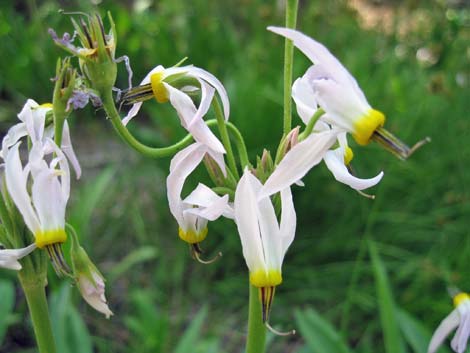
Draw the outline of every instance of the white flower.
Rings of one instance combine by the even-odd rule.
[[[228,195],[219,196],[205,185],[201,184],[187,197],[183,200],[181,196],[182,190],[186,179],[194,170],[199,165],[206,154],[214,159],[225,175],[225,166],[222,154],[215,152],[207,146],[201,143],[194,143],[176,154],[171,162],[169,175],[167,179],[167,193],[170,210],[177,221],[179,226],[179,237],[183,240],[191,244],[199,243],[204,240],[207,234],[207,221],[212,221],[223,215],[233,219],[232,211],[228,202]]]
[[[281,190],[281,200],[282,212],[280,224],[277,219],[274,207],[269,197],[259,197],[262,187],[261,183],[247,168],[237,186],[235,194],[234,209],[235,218],[242,245],[243,254],[250,273],[250,283],[254,286],[260,288],[260,293],[263,305],[263,321],[267,321],[274,293],[274,287],[282,283],[281,267],[286,251],[294,239],[296,226],[296,216],[290,188],[288,187]]]
[[[78,285],[80,292],[82,296],[89,305],[99,312],[103,313],[107,319],[113,314],[107,305],[107,301],[105,297],[105,286],[104,281],[100,273],[96,270],[90,269],[89,273],[80,273],[78,277]]]
[[[383,126],[385,119],[384,115],[380,112],[371,108],[364,94],[353,77],[347,70],[322,44],[295,30],[277,27],[268,27],[268,30],[292,40],[295,46],[303,52],[315,65],[310,67],[297,87],[297,98],[302,91],[303,97],[314,98],[310,102],[303,100],[304,105],[300,108],[306,115],[308,111],[315,111],[317,102],[327,114],[322,119],[332,125],[351,133],[357,142],[362,145],[367,144],[375,130]]]
[[[307,138],[296,145],[286,154],[274,171],[265,183],[260,192],[260,197],[265,197],[273,194],[291,186],[292,184],[297,183],[305,176],[307,172],[319,163],[336,140],[338,132],[333,129],[325,131],[311,133]]]
[[[224,87],[217,78],[205,70],[192,66],[165,68],[161,64],[150,71],[141,82],[139,86],[149,85],[152,94],[158,102],[163,103],[169,101],[175,109],[180,119],[182,126],[193,136],[195,140],[209,146],[215,151],[221,153],[226,153],[222,144],[203,121],[203,117],[208,111],[216,90],[222,102],[225,119],[228,120],[230,107],[227,93]],[[174,75],[181,75],[196,79],[199,83],[201,87],[190,86],[186,86],[179,89],[164,81]],[[125,126],[140,110],[142,103],[141,101],[134,104],[131,108],[127,116],[122,121]],[[196,107],[190,97],[187,93],[199,90],[201,91],[201,101],[199,107]],[[129,94],[134,90],[130,90]]]
[[[16,206],[22,215],[26,225],[35,237],[35,243],[37,247],[42,248],[47,245],[64,242],[66,238],[65,227],[65,210],[70,191],[70,173],[68,164],[65,156],[52,140],[48,139],[45,146],[39,141],[34,144],[29,155],[29,163],[23,168],[20,158],[19,147],[21,142],[17,142],[8,152],[5,163],[5,176],[7,189]],[[45,151],[55,152],[56,156],[48,165],[44,159]],[[28,181],[30,177],[32,181],[31,194],[28,190]]]
[[[465,293],[459,293],[454,298],[455,309],[442,321],[434,333],[429,344],[427,353],[435,353],[453,330],[457,328],[457,330],[451,342],[451,346],[454,351],[458,353],[464,353],[467,347],[467,343],[470,336],[470,296]]]
[[[29,254],[36,249],[36,245],[34,243],[24,248],[18,249],[0,249],[0,268],[5,268],[15,270],[21,270],[22,267],[18,260]]]
[[[20,122],[11,127],[3,139],[2,144],[2,150],[0,153],[0,157],[6,160],[9,149],[25,136],[29,136],[33,145],[40,141],[46,147],[46,139],[52,139],[54,135],[54,127],[52,125],[45,129],[45,121],[47,113],[52,111],[52,104],[48,103],[40,105],[32,99],[28,99],[18,116]],[[62,150],[68,158],[74,169],[78,180],[81,175],[81,168],[72,146],[69,127],[66,119],[64,123],[61,147]]]

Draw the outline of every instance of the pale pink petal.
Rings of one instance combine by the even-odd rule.
[[[435,353],[439,348],[452,331],[459,325],[460,320],[460,316],[457,309],[454,309],[440,324],[434,332],[429,344],[428,348],[427,353]]]

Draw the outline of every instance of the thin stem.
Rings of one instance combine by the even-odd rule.
[[[163,148],[151,147],[141,143],[133,136],[123,124],[114,103],[111,90],[102,97],[103,101],[103,106],[113,126],[118,134],[129,146],[145,156],[153,158],[160,158],[173,155],[180,150],[190,144],[192,140],[192,136],[188,134],[185,138],[174,144]]]
[[[231,134],[235,141],[237,148],[239,156],[242,169],[243,169],[247,166],[250,166],[250,164],[247,150],[245,142],[240,132],[236,127],[235,125],[227,121],[226,125],[230,131]]]
[[[293,44],[291,40],[287,39],[285,41],[284,68],[284,126],[283,131],[285,137],[291,129],[292,114],[291,91],[292,80],[293,62]],[[296,28],[298,0],[287,0],[286,15],[286,21],[285,23],[287,28]]]
[[[249,307],[248,328],[248,332],[246,346],[246,353],[265,353],[266,332],[266,328],[263,322],[262,317],[262,306],[259,297],[258,288],[253,286],[250,283],[249,300]]]
[[[305,139],[312,133],[314,126],[321,116],[325,113],[323,109],[319,108],[314,114],[310,120],[305,128],[305,129],[299,136],[299,141],[301,141]]]
[[[212,104],[216,117],[218,125],[219,132],[221,136],[222,142],[225,148],[227,155],[228,166],[238,181],[239,175],[236,164],[228,133],[226,124],[225,120],[220,104],[216,98],[213,98]]]
[[[31,275],[35,276],[35,272],[33,269],[29,269],[25,274],[26,268],[26,267],[19,273],[20,282],[24,291],[30,313],[39,353],[55,353],[56,349],[48,309],[45,291],[45,270],[43,276],[37,276],[40,278],[31,278]]]

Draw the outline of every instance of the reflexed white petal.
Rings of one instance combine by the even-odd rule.
[[[328,72],[330,78],[343,85],[349,86],[360,99],[365,101],[366,99],[362,91],[354,78],[348,71],[328,49],[322,44],[309,37],[302,33],[292,29],[277,27],[268,27],[269,30],[292,40],[294,45],[300,50],[316,65],[321,65],[324,72]]]
[[[163,83],[169,94],[169,98],[172,105],[180,118],[182,126],[188,130],[196,141],[204,144],[215,151],[221,153],[225,153],[225,150],[222,144],[212,132],[202,119],[195,120],[191,126],[188,126],[196,114],[197,110],[189,96],[177,89],[165,83]]]
[[[367,101],[363,101],[356,95],[352,93],[348,86],[342,85],[332,80],[326,79],[313,81],[313,89],[319,105],[329,114],[322,119],[327,122],[350,131],[354,131],[354,120],[367,114],[371,108]]]
[[[209,154],[209,155],[216,163],[220,168],[222,172],[225,177],[227,176],[226,170],[226,166],[224,160],[224,154],[216,151],[212,149],[208,149],[207,153]]]
[[[92,276],[94,281],[92,281],[84,275],[79,276],[78,281],[78,286],[81,293],[86,302],[96,310],[104,314],[108,319],[113,313],[109,308],[105,296],[105,285],[103,280],[100,275],[93,271]]]
[[[307,138],[293,147],[284,157],[266,182],[260,193],[260,198],[271,195],[290,186],[305,176],[307,172],[321,161],[327,151],[336,140],[337,131],[332,130],[319,133],[313,133]]]
[[[200,68],[194,67],[189,71],[190,74],[200,78],[204,80],[214,87],[221,98],[223,109],[225,120],[229,120],[230,105],[227,92],[222,84],[215,76],[208,72]]]
[[[334,150],[326,152],[324,158],[325,163],[337,181],[347,185],[356,190],[362,190],[373,186],[380,182],[383,176],[383,171],[373,178],[365,179],[361,179],[356,177],[349,173],[348,169],[344,163],[344,148],[338,148]]]
[[[190,208],[185,211],[199,216],[209,220],[213,221],[223,215],[228,218],[233,218],[233,208],[229,206],[228,195],[220,196],[215,193],[212,189],[201,183],[200,182],[195,190],[182,201],[189,206],[199,206],[196,208]]]
[[[470,335],[470,300],[465,300],[458,305],[457,309],[459,313],[460,318],[460,322],[456,332],[451,342],[451,346],[453,350],[459,353],[464,353],[467,347],[467,343]]]
[[[23,137],[27,135],[27,131],[25,123],[19,123],[12,126],[4,137],[2,141],[2,150],[0,156],[1,158],[6,159],[6,157],[8,153],[9,148],[15,144]]]
[[[197,121],[202,120],[205,115],[208,111],[213,98],[215,89],[203,81],[199,80],[201,87],[201,101],[196,113],[192,118],[188,125],[188,130],[192,128],[192,127]]]
[[[61,185],[53,170],[47,169],[39,173],[35,179],[32,188],[32,197],[35,208],[39,218],[42,230],[51,230],[64,229],[65,225],[65,216],[66,200],[64,200]]]
[[[262,198],[258,198],[258,219],[263,247],[264,255],[267,268],[271,270],[273,269],[281,271],[282,250],[281,239],[279,226],[274,208],[269,197],[264,197]],[[262,184],[254,177],[252,178],[259,183],[259,187]]]
[[[24,248],[16,249],[0,249],[0,268],[5,268],[15,270],[20,270],[22,267],[18,260],[29,254],[36,249],[36,244],[34,243]]]
[[[30,197],[27,191],[27,174],[23,172],[23,168],[21,162],[18,150],[20,143],[18,143],[12,147],[5,162],[5,174],[7,189],[15,204],[23,217],[25,223],[32,233],[36,233],[40,228],[40,224],[32,206]]]
[[[309,124],[308,123],[316,111],[317,107],[316,100],[312,88],[306,79],[302,78],[298,78],[294,83],[292,87],[292,97],[296,104],[297,111],[302,120],[305,124]]]
[[[33,119],[29,116],[32,115],[32,108],[35,108],[39,106],[39,104],[35,101],[32,99],[28,99],[20,112],[17,116],[18,116],[19,120],[26,123],[26,120],[31,119]]]
[[[243,254],[248,267],[251,272],[262,269],[266,270],[266,264],[265,264],[258,217],[258,196],[261,185],[258,181],[247,168],[237,186],[234,203],[235,218],[242,245]]]
[[[61,175],[60,176],[60,183],[62,192],[62,196],[65,203],[67,203],[70,193],[70,171],[68,163],[66,158],[64,154],[61,150],[55,143],[54,141],[50,139],[46,141],[51,147],[57,156],[57,159],[60,166]]]
[[[429,344],[427,353],[435,353],[443,342],[444,342],[447,336],[458,326],[460,321],[459,316],[457,309],[454,309],[440,324],[434,332]]]
[[[132,105],[132,106],[128,113],[122,120],[123,125],[126,126],[131,119],[137,115],[143,103],[144,102],[139,102],[137,103]],[[150,83],[150,77],[155,73],[165,70],[163,66],[159,65],[158,66],[152,69],[144,78],[138,86],[148,84]]]
[[[62,150],[68,158],[74,169],[75,170],[76,178],[79,179],[81,175],[81,169],[80,165],[73,148],[70,135],[70,131],[67,120],[65,120],[63,130],[62,142],[61,147]]]
[[[207,150],[207,147],[199,143],[194,143],[176,154],[171,163],[170,169],[170,173],[167,178],[167,194],[170,211],[180,225],[183,223],[183,214],[184,206],[181,197],[181,193],[186,179],[201,162]]]
[[[282,256],[280,260],[282,264],[285,253],[293,241],[295,236],[296,226],[296,214],[293,201],[291,190],[289,187],[281,191],[281,201],[282,211],[280,225],[281,247],[281,254]]]

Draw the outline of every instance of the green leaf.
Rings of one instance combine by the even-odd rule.
[[[399,328],[397,316],[397,309],[395,305],[391,288],[385,268],[379,256],[375,243],[369,240],[368,242],[369,248],[369,253],[372,261],[372,265],[375,279],[376,289],[383,334],[386,353],[402,353],[406,352]]]
[[[12,282],[7,280],[0,280],[0,319],[0,347],[2,343],[8,326],[12,323],[11,316],[14,307],[15,293],[14,286]]]
[[[114,281],[118,277],[135,265],[156,258],[158,253],[156,248],[151,246],[144,246],[135,250],[134,250],[118,263],[109,273],[107,277],[110,282]]]
[[[68,283],[64,283],[59,289],[51,295],[50,302],[50,311],[53,328],[54,336],[56,340],[57,351],[63,353],[93,353],[91,338],[87,328],[80,315],[71,301],[71,288]]]
[[[194,318],[192,319],[190,324],[178,343],[174,353],[185,353],[193,351],[194,348],[198,342],[200,338],[200,332],[206,318],[208,310],[207,311],[207,306],[203,306],[205,307],[201,308]]]
[[[79,236],[88,236],[90,231],[89,228],[91,224],[91,219],[94,211],[109,186],[109,184],[115,173],[115,169],[110,167],[109,167],[100,174],[91,182],[81,189],[78,200],[74,204],[70,217],[70,223],[74,225],[76,231]]]
[[[313,309],[309,307],[309,309],[301,311],[297,309],[295,312],[296,323],[302,336],[306,341],[309,349],[304,351],[312,353],[349,353],[351,352],[337,331],[332,325]]]
[[[426,352],[429,343],[431,338],[432,334],[422,323],[403,309],[398,309],[397,314],[399,324],[403,335],[406,341],[411,347],[415,353],[419,353]],[[449,349],[444,346],[442,346],[439,352],[444,353],[450,353]]]

